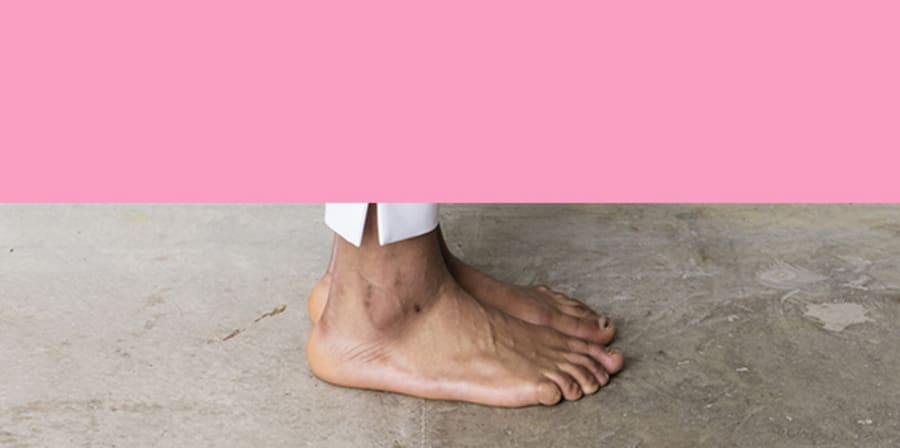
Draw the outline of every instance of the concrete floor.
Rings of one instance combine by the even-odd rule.
[[[616,319],[620,332],[616,345],[627,354],[627,368],[596,396],[551,408],[499,409],[333,387],[316,380],[306,366],[303,341],[310,330],[304,299],[327,263],[331,235],[322,223],[322,205],[0,205],[0,447],[279,447],[606,446],[619,447],[900,446],[900,206],[657,206],[586,205],[546,206],[443,206],[442,220],[450,245],[465,259],[507,281],[548,283],[581,298]]]

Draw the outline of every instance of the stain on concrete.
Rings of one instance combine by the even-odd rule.
[[[850,269],[854,273],[860,273],[864,272],[872,265],[872,261],[860,257],[852,256],[841,256],[837,258],[839,258],[847,263]]]
[[[778,289],[791,290],[801,288],[827,279],[828,278],[803,267],[796,266],[780,260],[757,274],[757,278],[760,283],[766,286]]]
[[[147,220],[147,216],[144,214],[140,212],[132,212],[134,213],[130,213],[127,217],[127,221],[135,223],[143,222]]]
[[[154,294],[149,296],[145,299],[145,304],[149,307],[162,304],[165,303],[165,299],[160,295],[158,294]]]
[[[867,310],[859,304],[847,303],[827,303],[823,304],[807,304],[805,315],[816,319],[823,324],[823,328],[830,331],[841,331],[851,325],[874,321],[866,316]]]

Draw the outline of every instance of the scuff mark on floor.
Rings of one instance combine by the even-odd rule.
[[[264,313],[254,320],[251,325],[257,323],[261,320],[265,318],[274,316],[279,314],[285,311],[288,305],[279,305],[272,309],[271,311]],[[235,337],[240,334],[247,330],[244,328],[239,328],[234,330],[223,338],[222,339],[223,342]]]
[[[226,341],[236,336],[241,333],[241,330],[240,329],[236,329],[234,330],[223,338],[224,339],[221,340]]]
[[[254,323],[258,322],[264,318],[274,316],[281,313],[285,311],[287,306],[285,305],[281,305],[276,307],[272,310],[268,312],[263,314],[254,320]]]

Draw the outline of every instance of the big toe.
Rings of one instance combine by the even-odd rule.
[[[612,321],[607,317],[603,316],[582,318],[560,313],[554,313],[549,318],[549,325],[554,328],[563,333],[603,345],[609,344],[615,338],[615,327]]]

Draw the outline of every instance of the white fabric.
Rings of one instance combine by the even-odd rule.
[[[438,225],[438,205],[431,203],[377,203],[377,214],[379,235],[379,244],[384,245],[425,234],[435,229]],[[361,243],[365,225],[368,203],[327,203],[325,207],[325,222],[333,231],[352,244],[359,247]]]

